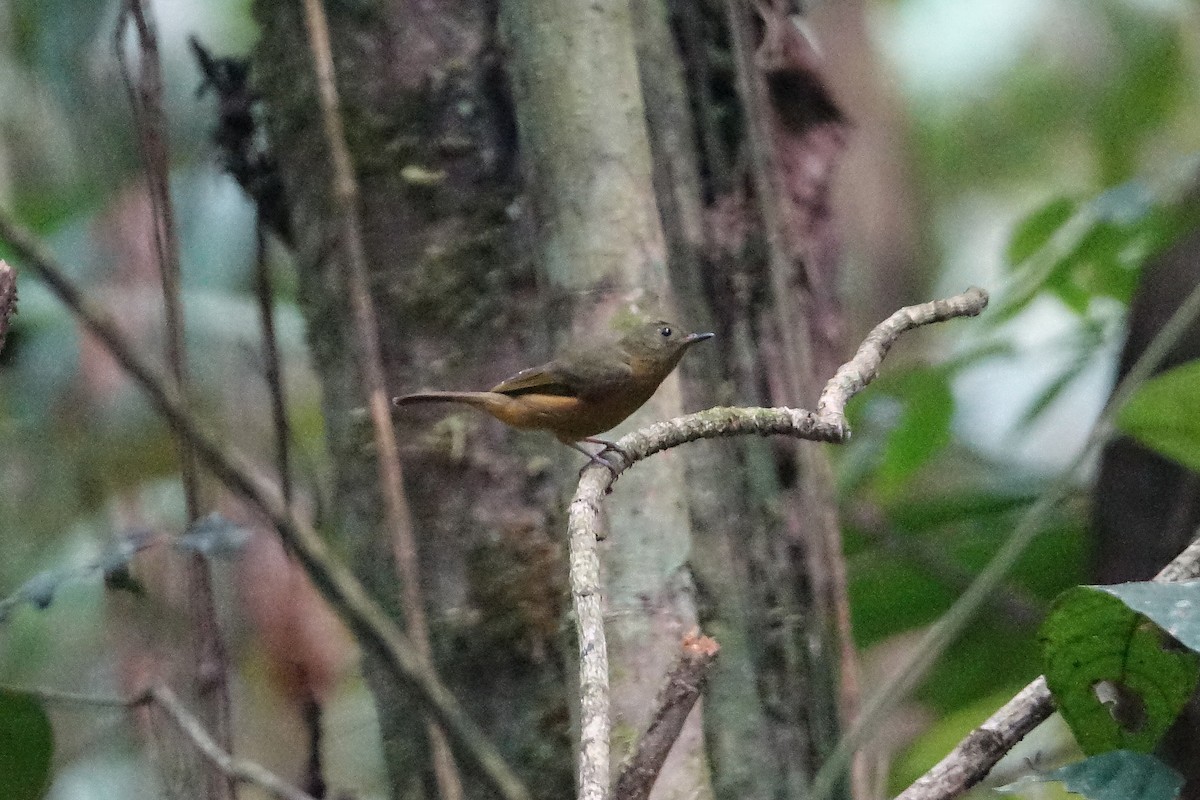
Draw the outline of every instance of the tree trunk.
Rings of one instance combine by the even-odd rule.
[[[481,389],[549,355],[534,267],[518,242],[526,221],[517,217],[514,124],[494,37],[494,19],[483,4],[395,4],[371,13],[349,4],[327,4],[344,117],[360,184],[364,235],[388,378],[396,394],[424,387]],[[473,411],[447,407],[396,416],[419,549],[435,657],[441,675],[541,797],[567,797],[571,783],[564,670],[558,642],[565,574],[560,533],[560,476],[547,465],[552,440],[513,432]],[[337,240],[326,149],[316,111],[312,64],[297,4],[261,3],[256,8],[263,31],[255,59],[257,79],[267,101],[270,131],[294,210],[301,295],[315,367],[323,379],[323,402],[334,485],[333,502],[322,524],[375,595],[396,610],[400,596],[391,545],[380,529],[377,472],[362,414],[341,248]],[[362,668],[376,698],[395,798],[433,796],[423,726],[405,687],[392,684],[373,653],[365,652]],[[479,795],[467,775],[468,796]]]
[[[664,0],[508,0],[499,11],[489,3],[389,4],[380,8],[327,3],[345,122],[360,183],[367,254],[391,389],[478,389],[551,356],[551,343],[596,332],[617,312],[665,312],[690,328],[718,331],[624,428],[720,403],[761,404],[779,373],[779,307],[823,309],[821,320],[802,318],[787,338],[829,330],[828,303],[797,277],[772,284],[764,254],[764,231],[744,157],[744,120],[732,72],[707,62],[711,53],[730,47],[729,17],[724,7],[668,8]],[[758,441],[708,442],[658,455],[620,477],[611,500],[604,556],[618,760],[642,729],[682,637],[699,620],[723,645],[704,702],[693,714],[656,788],[655,797],[798,798],[837,731],[835,646],[824,573],[833,498],[817,473],[796,474],[794,449]],[[568,726],[574,658],[560,636],[565,577],[561,507],[581,460],[546,435],[514,432],[473,411],[430,407],[396,415],[438,669],[474,717],[488,730],[538,797],[569,797],[574,775]],[[292,206],[301,292],[315,368],[322,377],[334,498],[323,524],[366,584],[401,616],[391,546],[380,532],[376,470],[364,424],[326,151],[316,110],[312,63],[297,6],[260,0],[256,73]],[[433,797],[423,724],[404,687],[392,685],[370,651],[362,666],[376,698],[395,798]],[[813,235],[786,258],[786,270],[829,269],[827,241]],[[747,233],[734,244],[717,230],[733,205]],[[817,500],[822,520],[788,508],[800,495]],[[777,399],[796,406],[816,398],[782,391]],[[825,378],[808,365],[804,385]],[[467,774],[468,797],[482,791]]]
[[[539,242],[554,307],[567,310],[577,337],[596,332],[612,318],[631,313],[677,319],[667,269],[667,251],[654,193],[652,160],[639,81],[633,22],[629,0],[562,0],[513,0],[505,5],[504,23],[512,38],[512,63],[522,146],[531,176],[541,232]],[[607,586],[606,624],[612,677],[614,762],[626,756],[648,721],[664,676],[678,656],[679,641],[697,622],[688,558],[692,544],[681,455],[668,452],[623,475],[608,506],[609,535],[603,549]],[[663,769],[653,797],[711,797],[701,728],[701,710],[693,712]],[[645,406],[619,428],[618,432],[681,414],[683,409],[678,380],[672,375]]]

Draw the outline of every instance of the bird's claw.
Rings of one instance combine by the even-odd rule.
[[[605,442],[603,449],[598,453],[601,454],[611,451],[621,456],[627,464],[632,462],[634,460],[630,453],[616,444],[615,442]]]
[[[580,469],[580,478],[584,472],[592,465],[602,466],[608,469],[612,474],[614,482],[619,476],[620,472],[616,466],[611,462],[603,458],[598,454],[589,454],[589,461]],[[625,455],[622,451],[618,450],[621,455]],[[606,452],[602,449],[601,453]]]

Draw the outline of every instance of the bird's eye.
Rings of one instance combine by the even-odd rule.
[[[672,334],[672,329],[668,326],[664,326],[659,328],[660,334],[665,338],[669,338]]]

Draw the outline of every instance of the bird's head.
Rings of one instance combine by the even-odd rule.
[[[715,333],[688,333],[675,324],[665,320],[641,321],[630,327],[620,341],[621,346],[632,356],[674,366],[691,345],[713,337]]]

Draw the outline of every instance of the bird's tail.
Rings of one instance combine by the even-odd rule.
[[[452,402],[463,403],[486,409],[495,405],[498,399],[494,393],[488,392],[429,391],[410,394],[394,398],[392,402],[395,406],[434,402]]]

